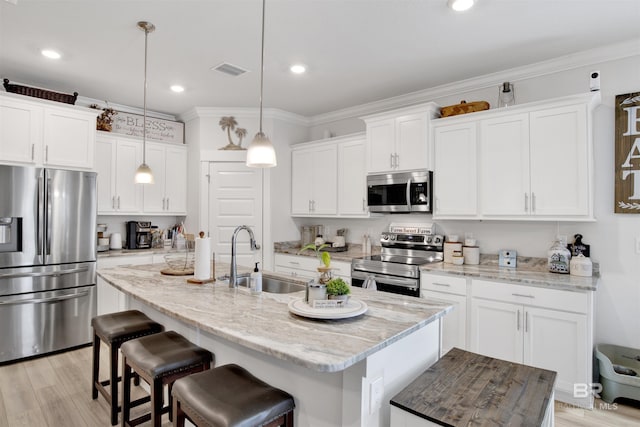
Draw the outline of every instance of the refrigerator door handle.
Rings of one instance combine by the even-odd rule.
[[[48,276],[56,277],[64,275],[71,274],[79,273],[88,271],[88,267],[81,267],[72,269],[56,271],[32,272],[14,273],[10,273],[0,274],[0,279],[6,279],[28,277],[50,277]]]
[[[30,304],[53,303],[66,300],[80,298],[88,295],[90,291],[88,290],[81,292],[57,297],[45,298],[37,298],[22,300],[18,300],[0,301],[0,305],[9,305]]]
[[[38,184],[37,201],[38,205],[37,220],[37,238],[36,247],[37,253],[40,263],[43,263],[43,251],[44,227],[44,214],[45,216],[44,207],[44,181],[43,170],[38,178]]]
[[[46,183],[46,200],[47,218],[49,218],[48,222],[46,225],[46,240],[45,253],[45,257],[50,255],[51,249],[51,223],[50,225],[52,211],[51,192],[51,178],[47,176]]]

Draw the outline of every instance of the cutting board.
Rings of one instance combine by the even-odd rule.
[[[164,275],[175,276],[184,276],[191,275],[195,274],[193,269],[181,270],[177,270],[169,268],[167,268],[160,271],[160,273]]]

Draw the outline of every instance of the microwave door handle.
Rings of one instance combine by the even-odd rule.
[[[406,187],[406,199],[408,210],[409,211],[411,211],[411,188],[412,180],[413,179],[409,178]]]

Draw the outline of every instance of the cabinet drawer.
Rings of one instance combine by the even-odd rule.
[[[332,269],[332,275],[335,276],[350,277],[351,275],[351,264],[346,262],[335,261],[331,261],[330,265]]]
[[[443,292],[461,295],[467,295],[467,279],[462,277],[456,277],[440,275],[436,275],[427,273],[422,273],[421,278],[421,290],[429,290],[439,292]]]
[[[283,254],[275,254],[275,265],[289,268],[306,270],[313,272],[317,271],[317,267],[319,263],[318,259],[315,257],[299,256]]]
[[[581,313],[587,313],[589,310],[589,298],[586,292],[576,292],[505,283],[480,280],[472,280],[471,289],[472,296],[478,298],[490,299],[513,303]]]
[[[279,266],[275,266],[275,272],[288,275],[298,278],[303,279],[311,279],[315,277],[314,273],[310,272],[311,271],[303,270],[298,268],[294,268]]]

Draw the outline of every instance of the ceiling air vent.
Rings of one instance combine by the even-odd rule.
[[[245,73],[249,71],[247,70],[239,67],[228,63],[222,63],[212,68],[212,70],[216,71],[236,77]]]

